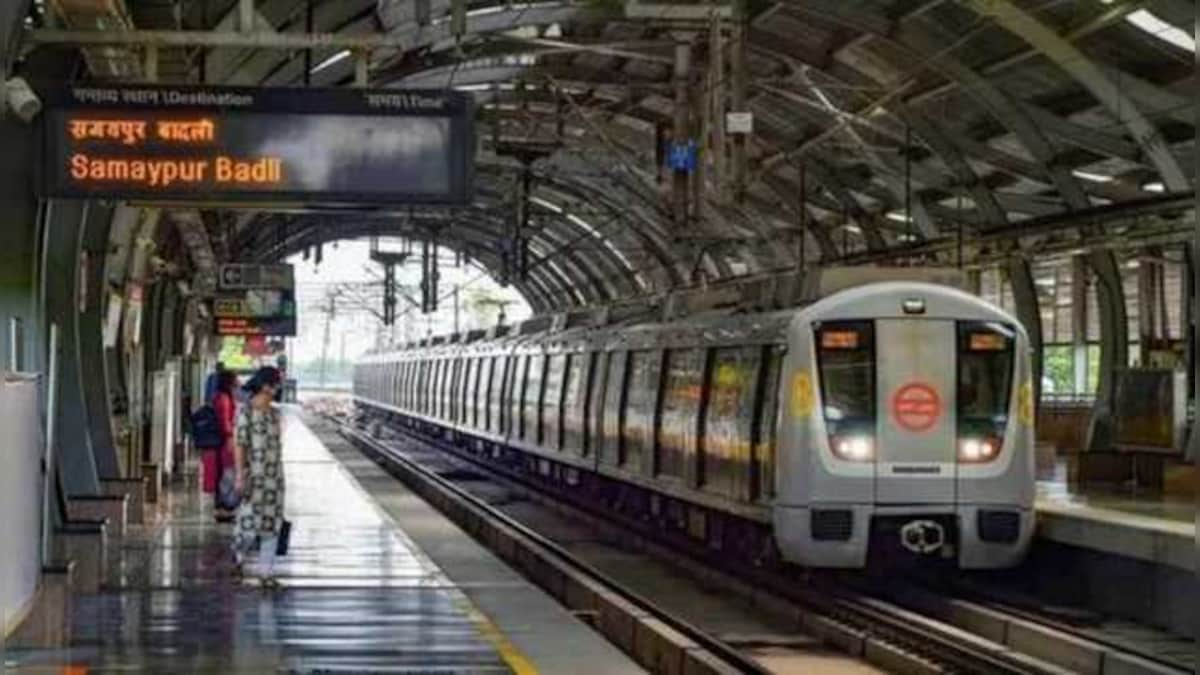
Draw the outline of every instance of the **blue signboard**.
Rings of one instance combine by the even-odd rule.
[[[667,156],[667,165],[670,169],[687,173],[692,173],[696,170],[698,150],[696,142],[692,139],[685,142],[671,142],[668,149]]]

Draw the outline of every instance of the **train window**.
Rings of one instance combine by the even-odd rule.
[[[488,361],[486,386],[488,394],[488,409],[486,415],[486,429],[496,433],[501,433],[501,418],[505,357],[492,356]]]
[[[873,323],[869,321],[823,323],[818,329],[820,335],[818,355],[821,400],[827,428],[831,437],[852,434],[875,435],[876,397],[874,367]],[[824,336],[828,334],[853,334],[857,336],[852,345],[845,339],[827,342]]]
[[[455,372],[457,369],[457,365],[456,359],[444,359],[442,379],[442,418],[449,422],[454,421],[454,404]]]
[[[448,360],[448,385],[445,389],[446,396],[446,400],[444,404],[446,419],[453,423],[457,423],[459,414],[459,408],[458,404],[461,387],[461,380],[462,358],[453,358]]]
[[[707,491],[736,499],[745,494],[751,468],[751,454],[757,386],[762,357],[761,346],[716,348],[712,357],[712,366],[709,378],[709,396],[703,421],[701,475],[701,485]]]
[[[455,380],[456,361],[453,359],[444,359],[444,365],[443,380],[441,390],[441,417],[447,421],[452,421],[453,409],[452,403]]]
[[[485,376],[487,378],[485,384],[488,394],[486,417],[486,428],[497,433],[502,432],[501,418],[503,391],[503,385],[505,374],[506,357],[501,356],[494,356],[488,359],[488,364]]]
[[[419,360],[414,360],[411,364],[411,375],[409,385],[410,408],[415,412],[419,410],[420,403],[419,390],[422,374],[422,362]]]
[[[585,353],[567,354],[564,374],[562,416],[563,449],[582,455],[584,451],[584,427],[586,419],[585,397],[586,376],[589,363],[589,355]]]
[[[455,362],[455,384],[452,403],[454,408],[453,417],[455,423],[458,424],[465,422],[465,408],[464,404],[468,371],[470,359],[465,357],[459,356]]]
[[[464,370],[461,401],[461,420],[464,425],[473,425],[475,409],[477,378],[479,359],[469,357],[464,360]]]
[[[411,411],[415,409],[415,404],[414,385],[417,375],[418,362],[410,360],[407,364],[407,369],[408,373],[406,377],[405,391],[406,403],[406,408]]]
[[[545,374],[546,356],[538,354],[529,356],[524,391],[524,415],[521,430],[521,438],[534,443],[539,441],[540,431],[541,403]]]
[[[457,402],[459,397],[460,385],[461,358],[452,358],[447,360],[447,369],[448,375],[445,390],[445,400],[443,404],[445,417],[449,422],[454,423],[457,421],[458,409]]]
[[[654,464],[655,473],[681,479],[686,477],[688,463],[695,458],[697,450],[697,426],[702,396],[705,352],[701,349],[669,350],[666,359],[662,408],[658,439],[657,455]]]
[[[394,399],[392,399],[397,408],[403,410],[404,404],[404,362],[397,360],[396,365],[396,385]]]
[[[443,400],[442,395],[445,379],[446,362],[442,359],[435,360],[435,368],[434,385],[432,393],[432,415],[439,420],[442,416],[442,404]]]
[[[628,353],[629,362],[625,401],[622,438],[623,444],[622,465],[634,471],[640,471],[643,458],[653,451],[655,418],[659,386],[661,351],[640,350]]]
[[[621,421],[623,413],[625,386],[627,371],[627,352],[615,352],[609,354],[608,358],[601,434],[602,442],[598,444],[600,460],[613,465],[619,464],[621,460]]]
[[[584,450],[585,454],[598,453],[602,443],[604,428],[603,430],[605,387],[608,374],[609,352],[594,352],[592,356],[592,376],[590,380],[588,392],[588,416]]]
[[[404,404],[406,409],[411,409],[413,405],[413,399],[412,394],[414,374],[414,362],[410,360],[405,363],[405,373],[404,390],[403,394],[404,398]]]
[[[467,367],[465,381],[463,403],[463,423],[474,428],[477,424],[478,404],[479,372],[482,367],[482,359],[476,357],[467,359]]]
[[[486,389],[486,373],[489,363],[487,357],[478,357],[474,359],[475,363],[472,373],[470,384],[470,397],[468,402],[469,410],[469,424],[474,428],[480,430],[485,429],[486,415],[485,411],[488,400],[488,393]]]
[[[431,416],[435,415],[436,407],[437,393],[436,384],[439,362],[435,360],[429,360],[427,363],[427,374],[425,382],[423,382],[422,387],[423,406],[425,414]]]
[[[547,357],[547,362],[541,416],[542,430],[540,441],[543,446],[557,451],[561,446],[561,415],[562,387],[565,374],[567,355],[563,354],[557,354]]]
[[[753,498],[769,499],[775,495],[775,485],[776,447],[779,422],[779,393],[784,351],[782,347],[769,347],[761,392],[763,403],[758,407],[759,415],[756,421],[756,439],[754,460],[757,473]]]
[[[436,416],[437,388],[437,378],[440,362],[431,359],[428,363],[427,374],[427,380],[423,385],[424,413],[430,416]]]
[[[524,390],[529,356],[524,355],[514,356],[514,360],[510,366],[512,370],[507,387],[507,395],[509,414],[507,422],[507,433],[515,438],[520,438],[522,433],[523,419],[522,413]]]
[[[959,435],[966,437],[1002,437],[1008,418],[1014,366],[1013,332],[1010,328],[997,324],[963,322],[958,325],[959,339],[957,400]]]
[[[465,425],[470,424],[471,418],[473,411],[474,389],[474,374],[476,359],[469,357],[464,357],[460,379],[460,393],[459,397],[460,415],[460,422]]]
[[[440,390],[441,397],[440,406],[440,414],[442,419],[450,421],[452,414],[452,404],[453,397],[455,361],[452,359],[443,359],[443,369],[442,380]]]

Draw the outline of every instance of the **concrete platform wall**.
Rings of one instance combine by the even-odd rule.
[[[0,377],[0,459],[0,544],[0,627],[3,631],[0,637],[7,636],[27,613],[35,595],[41,566],[41,449],[38,407],[38,383],[36,379],[18,377],[5,372]]]

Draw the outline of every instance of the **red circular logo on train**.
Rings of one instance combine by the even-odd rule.
[[[936,390],[929,385],[921,382],[913,382],[900,387],[892,396],[892,414],[897,425],[903,429],[912,432],[926,432],[936,425],[942,411],[942,403]]]

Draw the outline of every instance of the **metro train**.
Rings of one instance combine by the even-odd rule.
[[[757,561],[773,557],[809,567],[861,568],[875,562],[937,560],[966,569],[1002,568],[1022,561],[1034,530],[1033,390],[1029,341],[1019,322],[999,308],[956,288],[931,283],[888,281],[842,289],[803,307],[763,313],[698,316],[677,321],[480,335],[451,340],[432,339],[394,352],[368,354],[355,366],[355,404],[364,415],[387,418],[453,445],[454,449],[539,482],[565,499],[584,501],[716,551],[755,551]]]

